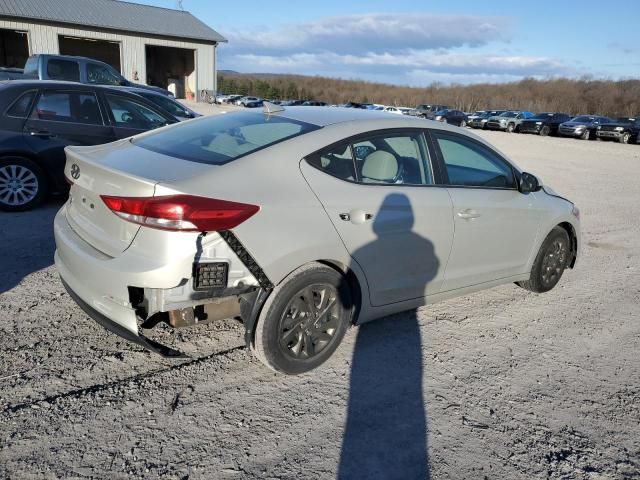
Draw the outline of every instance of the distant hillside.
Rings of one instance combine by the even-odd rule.
[[[584,79],[561,79],[545,80],[525,79],[518,82],[502,84],[453,85],[447,86],[436,83],[424,88],[406,87],[361,81],[296,75],[219,73],[218,91],[260,96],[265,98],[322,100],[331,104],[345,103],[349,101],[374,103],[412,107],[422,103],[444,104],[467,111],[506,108],[529,110],[534,112],[549,111],[563,111],[571,114],[586,113],[599,113],[605,115],[640,115],[640,80],[623,80],[619,81]]]

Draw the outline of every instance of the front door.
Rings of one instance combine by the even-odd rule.
[[[432,136],[437,150],[443,161],[447,175],[446,183],[453,203],[453,216],[455,227],[453,245],[445,276],[443,291],[466,287],[525,273],[528,261],[538,233],[540,215],[536,205],[535,193],[521,194],[516,187],[516,177],[511,165],[487,146],[468,137],[447,132],[433,131]]]
[[[64,183],[63,174],[65,162],[64,147],[79,145],[95,145],[109,142],[114,140],[112,128],[104,124],[95,94],[89,90],[81,91],[46,89],[41,91],[30,114],[23,127],[23,133],[29,145],[42,162],[51,166],[48,170],[60,173],[55,175],[55,179],[60,185]]]
[[[358,138],[332,147],[309,157],[301,162],[302,173],[320,200],[351,256],[365,273],[373,306],[380,306],[424,297],[440,291],[453,235],[452,204],[447,190],[434,186],[433,173],[428,156],[423,133],[419,131],[395,131]]]

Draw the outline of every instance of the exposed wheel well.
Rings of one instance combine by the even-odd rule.
[[[576,262],[578,245],[577,244],[577,236],[574,227],[568,222],[564,222],[557,225],[564,229],[567,233],[570,239],[571,243],[571,253],[572,257],[568,265],[569,268],[573,268]]]
[[[340,262],[332,260],[319,260],[317,261],[341,273],[347,282],[350,290],[353,307],[351,323],[355,324],[359,315],[362,303],[362,290],[358,279],[355,273],[347,266]]]

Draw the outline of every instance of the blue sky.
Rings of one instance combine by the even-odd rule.
[[[324,0],[320,1],[246,0],[236,3],[205,0],[183,0],[183,7],[229,39],[229,43],[219,48],[219,68],[249,73],[292,73],[361,79],[405,85],[424,86],[435,81],[446,83],[507,82],[529,76],[544,78],[552,76],[610,78],[640,78],[640,37],[638,33],[640,2],[636,0],[619,0],[613,3],[602,0],[538,0],[532,2],[493,0],[420,1],[416,0]],[[141,0],[137,2],[176,9],[177,0]]]

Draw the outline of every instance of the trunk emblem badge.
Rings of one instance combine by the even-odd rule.
[[[72,178],[77,180],[80,176],[80,169],[78,165],[74,163],[75,164],[72,164],[70,171]]]

